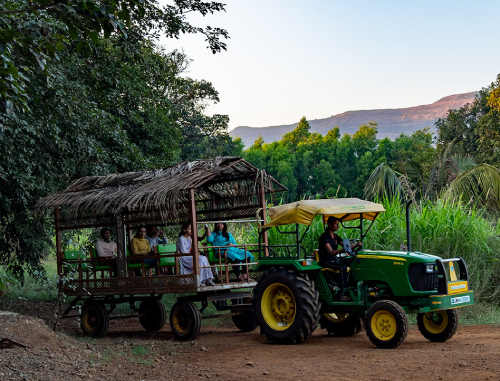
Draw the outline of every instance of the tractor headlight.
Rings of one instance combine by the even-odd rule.
[[[425,265],[426,273],[433,273],[437,271],[437,266],[434,264],[427,264]]]

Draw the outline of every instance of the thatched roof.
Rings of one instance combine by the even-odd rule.
[[[64,207],[66,216],[101,215],[118,214],[125,210],[146,213],[153,211],[163,214],[176,212],[177,208],[183,208],[189,199],[189,190],[194,188],[197,202],[216,202],[219,207],[237,204],[252,203],[259,191],[260,181],[264,184],[267,193],[286,190],[286,188],[264,171],[257,168],[239,157],[219,157],[214,159],[207,159],[181,163],[167,168],[141,172],[132,172],[102,176],[90,176],[81,178],[73,182],[66,190],[52,194],[39,201],[35,207],[36,211],[53,210],[57,207]]]

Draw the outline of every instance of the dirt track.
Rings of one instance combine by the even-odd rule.
[[[250,333],[242,333],[232,328],[215,328],[205,325],[196,341],[185,343],[175,342],[168,326],[155,335],[144,332],[136,320],[122,320],[114,321],[107,336],[99,340],[82,338],[75,321],[66,321],[63,327],[73,338],[53,333],[40,320],[27,317],[4,318],[0,319],[0,338],[7,336],[30,345],[30,349],[0,349],[0,379],[54,380],[65,379],[122,380],[191,380],[195,379],[228,380],[409,380],[500,380],[500,327],[492,326],[461,327],[455,337],[446,343],[432,344],[422,337],[416,327],[412,326],[407,339],[400,348],[393,350],[378,350],[370,343],[364,332],[352,338],[328,337],[325,331],[318,329],[310,340],[303,344],[294,346],[278,346],[267,343],[265,337],[260,335],[258,329]],[[77,363],[77,367],[70,366]]]

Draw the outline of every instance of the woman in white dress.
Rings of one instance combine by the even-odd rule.
[[[190,255],[179,257],[179,262],[181,265],[181,274],[188,274],[193,272],[193,257],[191,254],[192,243],[191,234],[191,223],[184,223],[182,226],[176,245],[176,253],[188,254]],[[200,276],[201,286],[215,286],[211,269],[209,268],[202,268],[210,265],[207,258],[203,255],[199,255]]]

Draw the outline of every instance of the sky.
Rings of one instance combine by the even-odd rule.
[[[239,126],[261,127],[297,123],[304,115],[308,120],[324,118],[344,112],[354,110],[408,107],[432,103],[445,96],[479,90],[494,81],[500,72],[500,58],[498,18],[500,11],[500,1],[420,0],[389,1],[307,0],[218,0],[227,4],[225,13],[205,16],[189,15],[188,19],[193,25],[219,27],[228,30],[227,51],[213,55],[201,35],[184,35],[178,40],[162,39],[161,44],[168,50],[181,49],[193,60],[187,75],[195,79],[204,79],[211,82],[220,95],[220,103],[208,107],[207,114],[226,114],[230,116],[229,130]]]

